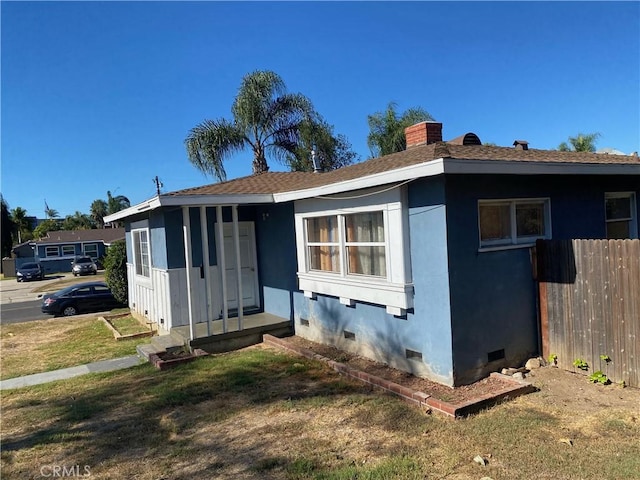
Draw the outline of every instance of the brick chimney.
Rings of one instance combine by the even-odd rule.
[[[429,144],[442,141],[442,122],[425,121],[411,126],[405,129],[406,145],[408,149],[416,146]]]

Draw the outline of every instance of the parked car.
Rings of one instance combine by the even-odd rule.
[[[91,257],[77,257],[72,263],[72,272],[74,276],[85,275],[93,274],[94,276],[97,272],[97,267],[95,263]]]
[[[17,282],[27,281],[36,279],[41,280],[45,278],[44,270],[40,263],[26,263],[17,269],[16,275],[17,277]]]
[[[115,299],[108,286],[103,282],[90,282],[72,285],[52,294],[44,294],[41,309],[42,312],[48,314],[70,316],[82,313],[112,310],[110,309],[124,306]]]

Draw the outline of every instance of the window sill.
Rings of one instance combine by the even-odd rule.
[[[386,306],[388,312],[394,315],[403,315],[406,310],[413,307],[413,283],[398,284],[372,278],[358,278],[338,276],[334,274],[323,274],[298,272],[299,288],[304,291],[307,298],[312,294],[320,294],[339,297],[342,303],[349,306],[353,305],[353,300]]]
[[[492,252],[496,251],[511,250],[517,249],[530,248],[535,246],[535,242],[531,243],[513,244],[505,245],[501,245],[482,247],[478,248],[478,253]]]

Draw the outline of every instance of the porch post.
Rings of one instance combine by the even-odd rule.
[[[233,237],[235,248],[235,257],[237,277],[237,292],[238,314],[238,330],[241,331],[243,322],[243,300],[242,282],[241,259],[241,255],[239,238],[238,217],[237,205],[233,205],[232,208],[233,233]]]
[[[209,252],[209,244],[206,211],[206,206],[200,206],[200,214],[201,234],[203,254],[203,265],[205,281],[205,287],[207,302],[207,336],[211,336],[211,325],[210,323],[213,319],[213,311],[212,294],[211,290],[212,286],[211,278]]]
[[[227,333],[228,313],[227,287],[226,276],[226,265],[224,241],[222,206],[218,205],[216,208],[217,232],[218,255],[219,255],[218,263],[220,268],[221,284],[222,288],[223,320],[223,333]]]
[[[190,336],[190,340],[195,339],[195,329],[192,306],[191,274],[192,265],[191,244],[191,229],[189,211],[189,207],[182,207],[183,225],[184,248],[186,271],[187,295],[188,313]]]

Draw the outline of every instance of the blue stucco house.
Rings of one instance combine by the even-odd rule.
[[[22,264],[35,261],[41,263],[46,273],[63,272],[71,272],[71,262],[78,256],[89,256],[95,260],[103,257],[111,244],[116,241],[125,239],[125,228],[104,228],[106,229],[68,230],[50,231],[47,236],[37,240],[31,240],[18,245],[12,249],[16,262],[16,268],[19,268]]]
[[[513,147],[483,146],[477,136],[471,133],[443,143],[441,123],[425,122],[407,128],[407,150],[327,173],[274,172],[163,194],[104,219],[126,223],[130,307],[167,333],[182,329],[189,341],[248,328],[252,319],[261,315],[290,323],[296,335],[350,351],[450,386],[470,383],[505,366],[516,365],[539,352],[537,293],[532,264],[536,239],[601,238],[638,238],[640,163],[638,157],[529,149],[526,142],[516,140]]]

